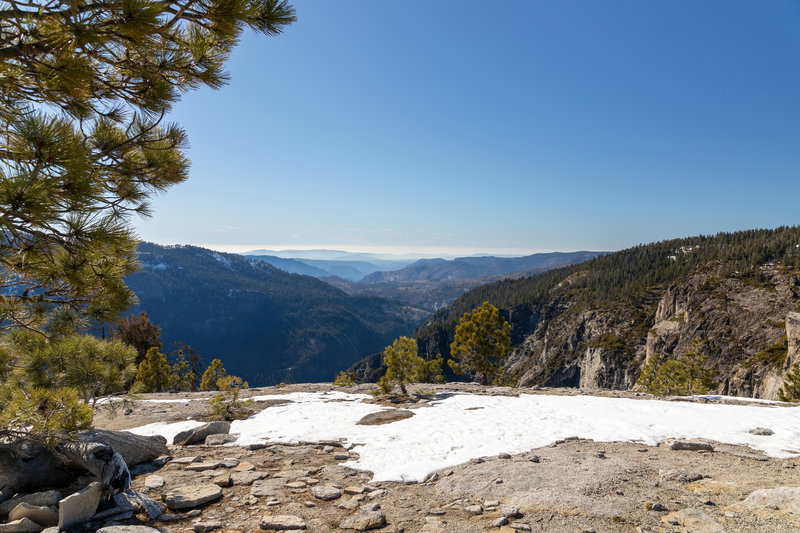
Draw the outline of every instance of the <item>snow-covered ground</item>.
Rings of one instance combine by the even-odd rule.
[[[332,392],[262,396],[256,399],[287,400],[291,403],[269,407],[248,419],[232,423],[231,433],[240,435],[234,446],[263,442],[289,443],[344,439],[343,443],[360,457],[344,465],[373,472],[375,480],[421,481],[433,471],[465,462],[472,458],[507,453],[521,453],[572,436],[599,441],[634,441],[653,446],[668,438],[704,438],[726,443],[748,445],[775,457],[800,456],[800,407],[769,405],[737,405],[579,396],[525,395],[517,397],[458,394],[436,400],[429,405],[413,409],[415,416],[383,425],[356,425],[363,416],[390,408],[364,402],[369,396]],[[164,435],[170,442],[177,432],[202,424],[196,420],[170,424],[158,423],[133,429],[134,433]],[[748,432],[757,427],[766,427],[775,432],[769,436],[754,435]]]

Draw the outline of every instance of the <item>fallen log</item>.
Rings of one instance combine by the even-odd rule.
[[[10,438],[0,444],[0,502],[7,500],[17,493],[32,492],[69,485],[85,472],[89,472],[102,483],[106,497],[123,491],[130,487],[131,480],[128,466],[150,461],[167,452],[166,441],[161,437],[146,437],[120,431],[88,430],[77,435],[74,439],[64,440],[53,446],[22,437]]]

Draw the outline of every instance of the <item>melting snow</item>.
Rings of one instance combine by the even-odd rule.
[[[361,457],[344,465],[373,472],[375,480],[421,481],[433,471],[465,462],[472,458],[507,453],[522,453],[571,436],[600,441],[633,441],[654,445],[668,438],[704,438],[726,443],[748,445],[775,457],[800,456],[800,407],[757,405],[736,405],[578,396],[525,395],[511,397],[459,394],[437,400],[427,406],[412,409],[416,416],[384,425],[362,426],[356,424],[364,415],[391,408],[363,402],[369,396],[327,392],[260,396],[256,399],[288,400],[292,403],[269,407],[248,419],[232,423],[231,432],[240,436],[233,446],[261,442],[295,442],[345,439],[345,444]],[[161,434],[169,440],[180,431],[201,424],[193,420],[171,424],[157,423],[130,430],[140,434]],[[753,435],[748,432],[757,427],[767,427],[775,432],[770,436]]]

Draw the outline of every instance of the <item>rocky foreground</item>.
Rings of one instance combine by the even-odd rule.
[[[666,442],[654,447],[633,443],[613,443],[568,439],[522,454],[475,458],[467,463],[436,472],[423,483],[371,482],[372,474],[340,466],[352,456],[339,442],[226,446],[226,424],[216,424],[207,429],[214,437],[199,436],[204,443],[168,446],[166,455],[132,468],[132,491],[116,496],[113,503],[97,507],[93,484],[71,496],[81,522],[67,528],[70,532],[99,531],[106,533],[185,532],[310,531],[314,532],[381,531],[398,533],[551,531],[556,532],[794,532],[800,530],[800,459],[774,459],[744,447],[697,441]],[[0,516],[8,523],[0,526],[0,531],[40,531],[47,525],[56,525],[66,512],[53,506],[90,482],[89,478],[58,494],[44,493],[0,503]],[[102,413],[95,421],[99,428],[124,429],[158,421],[175,421],[203,415],[205,401],[194,401],[187,404],[142,402],[113,419]],[[251,395],[314,390],[331,387],[303,385],[254,390]],[[487,389],[459,384],[454,388],[480,394],[537,393],[531,390]],[[550,389],[547,394],[577,394],[581,391]],[[370,423],[392,423],[392,417],[379,418]],[[760,428],[763,438],[770,438],[771,428]],[[411,409],[425,405],[424,401],[403,405]],[[152,398],[175,399],[174,395],[156,395]],[[254,408],[269,407],[268,400]]]

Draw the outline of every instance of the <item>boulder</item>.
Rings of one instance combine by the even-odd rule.
[[[144,494],[129,489],[123,493],[116,494],[113,498],[116,507],[123,509],[127,509],[139,511],[144,511],[152,521],[158,518],[164,513],[164,504],[155,500]]]
[[[239,436],[234,434],[214,434],[208,435],[205,439],[205,445],[212,446],[218,446],[234,442],[238,440]]]
[[[24,518],[4,524],[0,524],[0,533],[37,533],[43,530],[43,526],[40,525],[27,518]]]
[[[88,521],[95,513],[103,495],[103,485],[99,482],[93,482],[84,489],[69,496],[63,499],[59,503],[58,520],[58,526],[59,530],[65,530],[75,525]]]
[[[9,515],[9,521],[15,521],[23,518],[27,518],[43,526],[52,526],[58,524],[58,513],[53,507],[43,506],[36,506],[23,502],[13,509]]]
[[[311,489],[312,495],[316,498],[324,501],[328,501],[340,498],[342,493],[341,494],[341,490],[335,487],[325,486],[316,486]]]
[[[302,518],[292,515],[265,515],[260,522],[260,528],[270,530],[306,530],[306,523]]]
[[[171,490],[165,494],[164,500],[168,508],[173,510],[193,508],[218,499],[222,497],[222,491],[220,487],[214,484],[205,483],[200,485],[185,487],[179,487]]]
[[[61,492],[54,490],[24,495],[20,495],[10,499],[0,504],[0,515],[8,515],[15,507],[21,503],[26,503],[35,506],[41,506],[56,507],[62,498]]]
[[[173,445],[180,445],[184,446],[203,443],[209,435],[222,434],[228,434],[230,431],[230,423],[222,421],[214,421],[194,429],[181,432],[176,435],[173,440]]]
[[[381,511],[375,510],[377,511],[364,511],[346,520],[338,526],[342,529],[350,529],[358,531],[365,531],[383,527],[386,523],[385,515]]]

